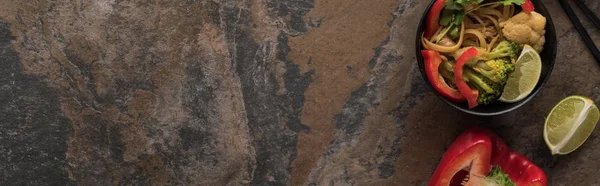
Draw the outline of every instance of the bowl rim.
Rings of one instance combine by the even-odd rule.
[[[539,94],[539,93],[548,81],[551,75],[555,63],[557,52],[558,41],[556,38],[556,31],[550,14],[546,8],[541,1],[532,1],[537,9],[539,7],[545,11],[543,12],[537,12],[546,16],[546,34],[549,28],[553,34],[554,32],[554,40],[556,43],[553,47],[549,48],[551,53],[551,58],[545,60],[550,63],[546,77],[543,79],[538,80],[539,87],[534,89],[531,94],[524,99],[518,102],[513,106],[507,109],[502,110],[494,112],[480,112],[468,109],[463,108],[457,105],[460,103],[455,103],[442,96],[440,93],[435,90],[424,73],[424,60],[421,54],[422,47],[421,40],[421,33],[423,32],[427,15],[433,5],[437,0],[431,0],[429,4],[425,9],[417,26],[416,35],[416,41],[415,50],[416,62],[418,63],[421,76],[427,85],[428,88],[434,92],[437,97],[441,99],[447,104],[463,112],[474,115],[481,116],[493,116],[500,115],[516,110],[530,101]],[[547,42],[547,35],[545,35]],[[548,48],[544,49],[548,51]]]

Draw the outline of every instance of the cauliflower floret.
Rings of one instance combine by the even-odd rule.
[[[536,12],[527,13],[522,12],[499,24],[503,28],[502,31],[504,36],[509,40],[514,42],[518,44],[529,44],[539,52],[543,49],[543,46],[545,42],[545,37],[544,39],[545,32],[546,18],[540,14]]]
[[[546,18],[540,14],[534,11],[530,13],[522,12],[513,16],[514,17],[508,18],[510,19],[505,22],[511,22],[517,24],[524,24],[528,26],[538,33],[542,33],[544,30],[546,23]],[[502,26],[502,23],[499,25]]]
[[[536,44],[532,45],[532,46],[538,53],[542,51],[543,49],[543,48],[545,41],[545,37],[541,37],[537,42]]]
[[[504,26],[503,31],[504,36],[509,40],[514,42],[518,44],[532,44],[537,43],[541,36],[540,34],[532,30],[532,28],[524,24],[516,24],[511,22],[507,22]]]

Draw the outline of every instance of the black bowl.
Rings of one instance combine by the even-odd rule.
[[[557,43],[556,34],[553,22],[549,13],[543,4],[538,0],[534,0],[532,1],[535,7],[535,11],[546,17],[547,20],[545,37],[546,41],[543,51],[539,54],[542,60],[542,70],[540,80],[531,94],[521,101],[514,103],[503,103],[499,102],[488,105],[480,105],[472,109],[469,109],[467,103],[456,103],[449,100],[438,93],[429,82],[429,81],[425,73],[423,56],[421,54],[422,47],[421,38],[421,34],[424,30],[426,18],[427,14],[436,0],[432,0],[425,11],[417,28],[416,43],[416,57],[422,76],[427,83],[429,88],[436,93],[438,97],[445,101],[448,104],[464,112],[475,115],[486,116],[498,115],[515,110],[516,109],[530,101],[533,97],[537,95],[548,80],[554,65],[557,49]]]

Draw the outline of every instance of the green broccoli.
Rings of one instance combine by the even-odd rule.
[[[509,41],[501,41],[492,51],[484,56],[489,59],[493,59],[507,57],[516,60],[520,52],[520,46],[513,42]]]
[[[485,77],[494,82],[504,84],[509,76],[515,69],[515,65],[513,64],[505,58],[499,58],[497,59],[493,59],[485,61],[480,61],[475,64],[471,66],[471,68]]]
[[[487,80],[484,76],[478,73],[473,70],[466,68],[463,73],[465,80],[474,88],[479,89],[479,95],[477,100],[479,104],[485,105],[490,104],[496,101],[501,95],[504,87],[504,83],[498,83]]]
[[[440,63],[439,71],[440,75],[444,78],[446,82],[452,85],[456,85],[456,83],[454,77],[454,63],[449,61],[442,61],[441,65]]]
[[[454,68],[455,62],[453,61],[442,61],[442,63],[441,63],[439,68],[447,71],[452,73],[454,72]]]
[[[479,90],[479,95],[477,100],[479,104],[485,105],[493,103],[501,96],[505,84],[509,74],[514,70],[514,65],[510,64],[505,60],[490,60],[486,62],[479,62],[476,66],[469,68],[463,68],[463,76],[466,82],[473,88]],[[454,67],[454,63],[450,61],[444,61],[440,66],[440,73],[448,82],[454,83],[453,75]],[[501,72],[506,74],[502,76],[495,74],[489,77],[497,78],[500,82],[493,81],[487,76],[480,72],[488,73],[495,72],[494,70]]]
[[[499,166],[493,166],[493,167],[488,176],[481,181],[483,181],[482,185],[488,185],[507,186],[516,186],[516,184],[510,179],[509,175],[503,172]]]

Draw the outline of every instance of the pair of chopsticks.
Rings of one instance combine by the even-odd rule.
[[[583,40],[586,45],[592,53],[599,64],[600,62],[600,52],[587,32],[578,18],[569,4],[567,0],[559,0],[560,3],[568,17],[571,21]],[[596,26],[600,30],[600,19],[580,0],[572,0],[582,11]]]

